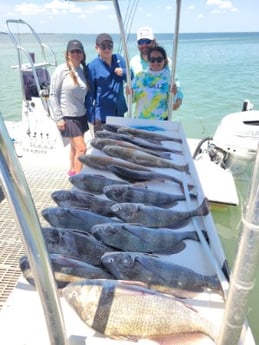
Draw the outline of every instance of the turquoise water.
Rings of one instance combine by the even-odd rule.
[[[184,94],[184,100],[181,109],[173,114],[174,119],[182,122],[187,137],[201,138],[213,134],[221,118],[227,114],[241,110],[244,99],[249,99],[259,110],[259,33],[214,33],[212,34],[181,34],[178,47],[177,70],[177,75],[180,80]],[[0,35],[0,110],[6,120],[16,120],[20,118],[21,112],[21,101],[20,84],[18,72],[9,67],[17,63],[16,53],[7,35]],[[231,267],[233,264],[236,252],[240,229],[241,206],[245,200],[248,187],[248,179],[236,179],[241,201],[240,207],[230,207],[222,209],[213,209],[212,213]],[[95,57],[95,35],[41,34],[40,38],[55,51],[59,63],[63,63],[65,47],[68,40],[74,38],[80,39],[84,44],[88,61]],[[258,281],[250,296],[248,318],[256,339],[256,343],[259,344],[259,319],[258,302],[259,284]],[[173,36],[168,34],[157,34],[157,41],[166,48],[170,57],[172,51],[172,44]],[[128,41],[130,57],[137,53],[135,34]],[[119,35],[113,35],[116,50],[119,45]],[[35,48],[36,59],[39,53]],[[259,277],[259,272],[257,268],[257,281]],[[22,35],[27,40],[27,35]]]

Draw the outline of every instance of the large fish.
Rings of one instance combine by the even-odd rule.
[[[165,181],[171,181],[179,185],[182,191],[184,191],[183,185],[183,181],[180,179],[172,175],[169,175],[150,170],[141,171],[128,168],[114,164],[110,164],[107,168],[118,177],[131,183],[148,181],[157,180],[164,182]],[[193,189],[194,185],[188,184],[187,186],[189,190]]]
[[[133,285],[127,282],[119,282],[115,280],[100,280],[87,280],[69,284],[62,291],[64,297],[67,301],[75,310],[84,323],[95,330],[115,339],[125,339],[134,340],[142,338],[149,338],[187,333],[191,333],[202,332],[214,340],[217,334],[217,328],[195,310],[184,303],[171,296],[166,296],[158,292],[137,285]]]
[[[108,178],[102,175],[97,174],[93,174],[83,173],[83,172],[70,177],[69,176],[69,180],[72,184],[74,186],[82,191],[91,192],[95,194],[102,194],[103,192],[103,188],[108,185],[121,183],[119,184],[127,184],[127,182],[116,179],[118,180]]]
[[[113,223],[106,223],[104,224],[98,224],[92,227],[91,232],[96,238],[107,245],[124,251],[141,252],[151,253],[170,254],[177,253],[185,248],[184,240],[191,240],[200,241],[196,231],[174,231],[170,229],[163,228],[155,229],[127,223],[121,223],[117,224]]]
[[[222,295],[222,288],[219,280],[216,275],[202,275],[186,267],[175,264],[168,260],[150,254],[127,252],[110,252],[103,255],[101,259],[103,264],[111,273],[115,277],[120,280],[126,280],[139,281],[145,283],[148,287],[161,292],[176,296],[180,298],[188,298],[193,297],[198,293],[211,291]]]
[[[98,138],[108,138],[116,140],[123,140],[134,144],[141,147],[151,150],[168,151],[174,153],[175,151],[175,147],[174,149],[166,147],[156,141],[156,142],[148,140],[143,139],[139,137],[136,137],[132,135],[120,133],[116,133],[108,131],[97,131],[94,135]]]
[[[152,228],[169,227],[171,228],[180,224],[186,220],[190,220],[191,217],[198,216],[206,216],[209,212],[209,204],[207,198],[204,198],[203,202],[196,208],[191,210],[185,211],[178,211],[171,209],[166,209],[158,207],[151,205],[147,205],[140,203],[119,203],[112,206],[111,209],[114,214],[125,222],[132,223],[138,223]]]
[[[55,280],[57,284],[58,288],[63,288],[68,284],[72,282],[79,281],[86,279],[113,279],[113,276],[104,269],[99,267],[96,267],[92,265],[70,257],[65,256],[58,254],[50,254],[49,256]],[[20,268],[22,272],[24,277],[30,284],[35,286],[35,283],[32,271],[27,256],[20,257]]]
[[[58,206],[67,208],[74,207],[82,209],[86,209],[101,215],[108,216],[114,216],[111,210],[111,206],[116,202],[99,197],[91,193],[80,191],[75,189],[73,190],[58,190],[51,193],[52,199],[56,202]]]
[[[101,241],[97,240],[94,236],[89,233],[84,233],[70,229],[58,228],[46,227],[42,227],[42,231],[45,241],[48,252],[52,254],[63,254],[61,255],[72,257],[81,261],[97,266],[101,266],[101,256],[107,252],[114,251],[114,249],[106,245]]]
[[[124,140],[128,141],[129,140],[134,139],[134,137],[133,135],[120,133],[108,131],[105,130],[95,131],[95,137],[100,138],[107,138],[117,140]]]
[[[107,170],[108,166],[111,165],[118,165],[127,168],[143,171],[147,170],[147,168],[143,167],[140,165],[129,162],[125,162],[124,160],[113,157],[93,155],[85,154],[87,155],[83,155],[78,158],[81,163],[95,169],[106,170]]]
[[[122,147],[114,145],[107,145],[101,150],[105,153],[110,156],[119,158],[135,164],[151,167],[164,168],[169,168],[177,170],[183,172],[189,172],[188,164],[180,165],[175,163],[170,160],[165,159],[158,157],[156,157],[150,154],[140,150],[139,149]]]
[[[186,200],[186,197],[182,194],[171,194],[156,190],[149,189],[148,187],[142,188],[144,187],[137,187],[134,185],[122,185],[118,184],[118,185],[114,184],[109,186],[104,187],[103,191],[106,196],[110,199],[115,201],[119,203],[126,202],[140,203],[151,204],[156,206],[168,208],[173,206],[177,204],[177,201]],[[196,198],[196,194],[190,193],[190,197]]]
[[[47,222],[53,227],[63,228],[70,229],[75,229],[79,230],[83,232],[89,232],[92,226],[100,223],[111,222],[119,222],[119,220],[100,215],[90,211],[73,208],[53,207],[49,207],[42,210],[42,215]]]
[[[129,142],[121,140],[117,140],[106,138],[95,138],[91,140],[91,145],[95,148],[99,150],[102,150],[104,146],[109,145],[113,145],[123,147],[139,149],[140,150],[153,155],[159,157],[166,159],[171,159],[172,152],[161,151],[157,150],[149,150]],[[174,153],[181,155],[183,155],[182,151],[178,150],[175,150]]]
[[[164,141],[173,141],[178,143],[182,143],[182,139],[171,136],[167,136],[162,134],[160,134],[154,131],[150,131],[142,129],[129,127],[121,127],[117,129],[117,132],[120,133],[131,135],[145,139],[151,140]]]

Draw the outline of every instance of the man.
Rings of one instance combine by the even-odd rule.
[[[137,39],[138,49],[140,53],[136,55],[131,59],[130,63],[130,67],[134,75],[134,76],[139,72],[143,71],[147,71],[149,67],[148,57],[148,53],[151,48],[157,45],[152,29],[149,27],[141,27],[137,32]]]
[[[137,39],[138,49],[140,53],[134,56],[130,61],[130,67],[133,74],[135,76],[140,72],[147,72],[150,66],[148,57],[150,49],[154,47],[158,46],[158,44],[153,33],[152,28],[148,27],[140,27],[137,32]],[[175,84],[173,87],[173,93],[176,95],[181,95],[181,97],[175,99],[173,107],[173,111],[179,109],[182,103],[183,93],[182,94],[180,83],[177,76],[175,80]],[[168,64],[166,65],[166,69],[170,69],[171,72],[172,62],[170,58],[168,58]]]

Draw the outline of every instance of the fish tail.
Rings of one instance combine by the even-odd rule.
[[[209,206],[209,202],[207,198],[205,197],[203,200],[202,204],[197,208],[197,215],[201,216],[205,216],[209,214],[210,211]]]

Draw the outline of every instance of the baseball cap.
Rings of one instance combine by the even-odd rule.
[[[99,34],[96,38],[96,45],[100,45],[101,44],[105,41],[108,41],[113,42],[112,37],[108,34],[106,33],[103,33]]]
[[[147,39],[154,40],[155,38],[153,33],[152,28],[148,27],[143,27],[139,29],[138,28],[137,35],[137,41],[141,39]]]
[[[75,49],[80,49],[83,53],[84,51],[84,50],[83,46],[81,42],[77,40],[70,40],[67,45],[67,52]]]

